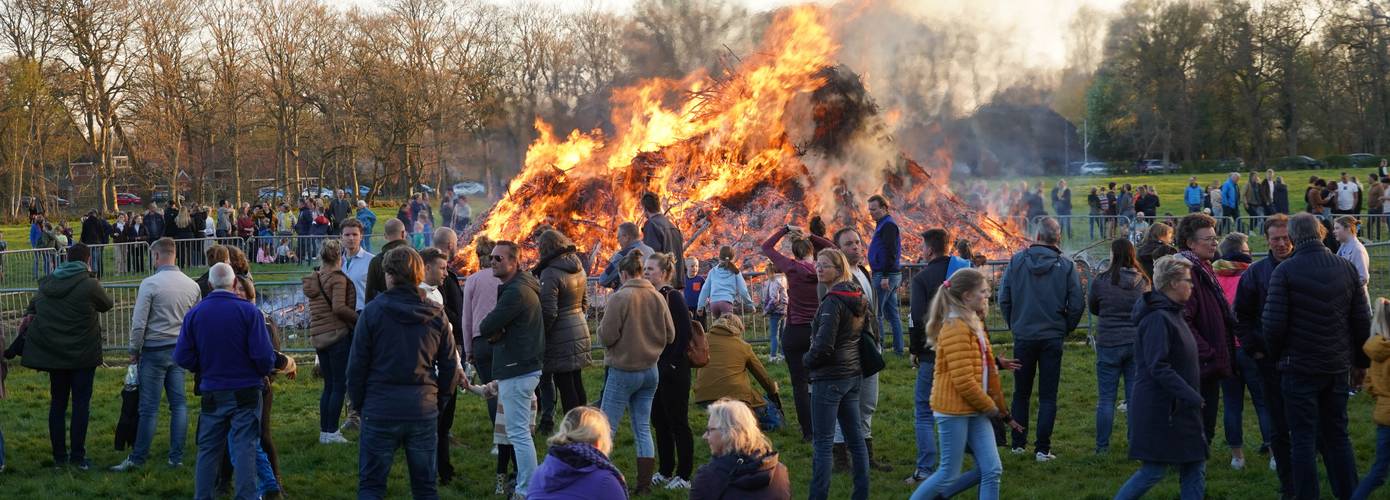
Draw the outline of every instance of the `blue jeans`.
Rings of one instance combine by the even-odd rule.
[[[259,388],[238,390],[205,391],[202,398],[202,409],[200,413],[197,438],[198,450],[195,473],[195,498],[199,500],[211,500],[216,496],[215,486],[221,465],[221,458],[225,452],[237,463],[254,463],[256,446],[260,438],[260,418],[262,399]],[[239,467],[234,469],[234,481],[237,499],[254,499],[258,497],[256,471],[250,467]]]
[[[1271,420],[1265,404],[1265,398],[1258,367],[1254,361],[1242,347],[1236,350],[1235,360],[1239,368],[1239,374],[1223,379],[1220,385],[1223,395],[1225,439],[1227,444],[1231,449],[1243,447],[1243,422],[1244,396],[1247,386],[1255,409],[1262,439],[1262,445],[1269,444],[1273,435]]]
[[[1088,224],[1090,239],[1094,240],[1096,237],[1097,229],[1099,229],[1102,238],[1106,237],[1107,233],[1106,222],[1101,214],[1091,214],[1088,218]]]
[[[504,427],[509,441],[513,447],[517,468],[517,476],[516,491],[526,491],[531,476],[537,466],[536,450],[531,431],[531,424],[533,420],[531,401],[540,380],[541,372],[537,371],[498,381],[498,401],[504,408]],[[649,412],[644,418],[644,424],[649,424]],[[650,392],[647,403],[650,409]]]
[[[170,426],[170,448],[168,458],[169,463],[181,463],[186,439],[188,415],[185,393],[185,383],[184,370],[173,361],[173,348],[155,351],[147,351],[141,354],[139,362],[139,420],[135,442],[129,459],[135,464],[143,464],[148,458],[152,440],[156,431],[161,393],[167,393],[171,417]]]
[[[1301,499],[1319,499],[1317,455],[1320,451],[1334,497],[1348,498],[1357,486],[1355,457],[1347,431],[1348,426],[1347,407],[1349,387],[1349,374],[1345,372],[1331,375],[1308,375],[1284,371],[1282,385],[1291,440],[1291,474],[1295,497]]]
[[[1161,480],[1166,474],[1169,467],[1178,467],[1180,475],[1180,499],[1185,500],[1200,500],[1204,498],[1205,480],[1205,461],[1199,461],[1181,464],[1169,464],[1150,462],[1143,462],[1140,469],[1125,483],[1115,496],[1115,500],[1129,500],[1142,498],[1146,492]]]
[[[278,480],[269,461],[269,457],[262,447],[259,439],[255,444],[255,469],[257,480],[257,491],[260,496],[263,496],[270,492],[281,490]],[[236,461],[236,456],[229,457],[233,470],[240,466]],[[232,444],[229,438],[229,446]]]
[[[785,320],[785,315],[780,313],[772,313],[767,315],[769,326],[769,339],[770,343],[769,352],[771,356],[781,355],[779,341],[779,335]]]
[[[1132,397],[1132,393],[1136,368],[1132,344],[1120,346],[1096,348],[1097,355],[1096,368],[1098,383],[1098,401],[1096,409],[1096,449],[1098,453],[1108,450],[1113,427],[1118,389],[1121,377],[1123,377],[1126,397]]]
[[[902,273],[884,273],[874,272],[872,276],[872,283],[879,300],[879,320],[888,322],[891,326],[894,342],[894,352],[899,355],[903,354],[903,334],[901,317],[899,311],[899,298],[896,292],[901,285]],[[885,277],[888,281],[889,288],[885,290],[878,285]]]
[[[859,401],[862,378],[857,376],[843,379],[815,381],[811,383],[811,417],[813,440],[812,478],[809,496],[810,500],[823,500],[828,497],[831,472],[831,459],[835,424],[839,423],[846,436],[846,443],[852,458],[853,481],[854,485],[852,500],[866,500],[869,493],[869,477],[867,448],[860,427],[860,408]]]
[[[1072,239],[1072,218],[1070,212],[1066,213],[1058,212],[1057,219],[1062,230],[1068,240]]]
[[[339,420],[346,392],[346,377],[347,361],[351,346],[350,338],[346,337],[325,349],[318,350],[317,353],[323,379],[323,388],[319,402],[320,422],[320,432],[334,432],[338,430]]]
[[[939,436],[941,466],[927,480],[920,484],[911,496],[911,500],[930,500],[947,492],[960,478],[963,461],[967,447],[973,452],[980,478],[979,499],[998,499],[1003,468],[997,451],[995,435],[990,419],[982,414],[968,415],[948,415],[939,413],[934,415]]]
[[[1050,441],[1057,411],[1057,395],[1062,362],[1063,342],[1061,338],[1038,340],[1015,340],[1015,355],[1022,366],[1015,374],[1015,391],[1013,396],[1011,412],[1013,417],[1026,427],[1029,420],[1034,377],[1038,377],[1038,411],[1035,448],[1037,452],[1050,452]],[[1012,448],[1024,448],[1027,444],[1026,428],[1024,433],[1012,431]]]
[[[1351,498],[1355,500],[1363,500],[1369,498],[1370,494],[1385,482],[1387,474],[1390,469],[1390,427],[1378,425],[1376,433],[1376,446],[1375,461],[1359,484]],[[0,464],[4,458],[0,456]]]
[[[659,379],[658,368],[654,366],[645,370],[637,371],[630,371],[613,368],[608,369],[601,401],[601,408],[608,419],[612,433],[616,436],[621,419],[630,407],[631,411],[631,425],[635,438],[636,458],[655,458],[655,448],[650,425],[651,417],[651,409]]]
[[[392,421],[363,418],[359,440],[359,474],[358,499],[380,499],[385,497],[387,478],[393,463],[395,451],[404,447],[409,473],[412,496],[417,499],[437,499],[436,474],[436,455],[437,423],[436,419]]]
[[[933,411],[930,406],[930,398],[933,386],[934,374],[934,357],[931,361],[924,359],[919,360],[914,399],[915,406],[914,415],[914,426],[917,449],[916,472],[922,474],[935,470],[937,465],[937,449]]]

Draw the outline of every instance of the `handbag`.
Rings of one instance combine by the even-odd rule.
[[[858,348],[860,364],[863,378],[871,377],[884,369],[886,364],[881,352],[879,351],[878,344],[871,332],[867,331],[861,332]]]
[[[757,419],[759,428],[765,432],[771,432],[781,429],[784,425],[784,418],[781,409],[780,399],[775,401],[767,395],[764,395],[763,399],[765,403],[763,407],[755,412]]]
[[[336,344],[343,339],[347,337],[349,333],[349,329],[340,329],[316,335],[310,335],[311,345],[316,349],[325,349]],[[333,307],[329,293],[323,283],[321,274],[316,272],[315,276],[323,293],[324,300],[327,302],[331,311]]]

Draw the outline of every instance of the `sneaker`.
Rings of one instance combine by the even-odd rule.
[[[1272,471],[1277,471],[1277,463],[1275,458],[1271,456],[1270,460],[1269,461],[1269,469]]]
[[[340,433],[345,430],[356,429],[360,429],[360,416],[356,415],[349,415],[344,421],[340,427],[338,431]]]
[[[490,451],[490,455],[495,456],[499,453],[497,445],[494,444],[491,449]]]
[[[138,468],[142,464],[137,464],[127,457],[120,463],[114,466],[110,467],[109,471],[116,472],[124,472]]]
[[[1231,468],[1235,470],[1243,470],[1246,463],[1245,459],[1237,457],[1233,457],[1230,463]]]
[[[1012,448],[1011,453],[1017,455],[1022,455],[1026,453],[1025,449],[1021,447],[1014,447],[1016,448]]]
[[[501,496],[507,494],[507,486],[508,478],[507,474],[497,474],[496,480],[496,484],[494,492],[495,495]]]
[[[76,468],[82,471],[88,471],[91,467],[91,463],[89,459],[84,458],[74,464]]]
[[[691,490],[691,484],[684,479],[678,476],[674,476],[665,484],[665,489],[672,490]]]
[[[1123,401],[1121,401],[1117,406],[1117,410],[1121,413],[1127,413],[1127,402]]]
[[[1044,452],[1040,451],[1035,453],[1035,458],[1037,462],[1048,462],[1056,459],[1057,457],[1049,452]]]
[[[661,486],[668,482],[674,478],[669,478],[665,476],[659,472],[655,472],[651,479],[651,484],[654,486]]]
[[[169,468],[181,468],[184,464],[180,461],[167,460],[166,462]]]
[[[910,485],[914,485],[921,482],[926,480],[929,475],[927,471],[920,471],[916,471],[902,482],[905,484]]]
[[[321,432],[319,440],[320,444],[346,444],[350,442],[340,432]]]

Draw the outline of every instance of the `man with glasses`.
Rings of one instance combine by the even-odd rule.
[[[503,240],[496,243],[491,254],[493,274],[502,282],[495,307],[482,321],[479,327],[480,333],[492,346],[492,377],[498,381],[498,402],[503,409],[504,427],[516,459],[517,471],[515,491],[525,493],[531,476],[537,465],[536,452],[531,433],[534,412],[531,405],[532,396],[540,380],[545,343],[543,322],[539,296],[540,284],[531,273],[521,270],[518,260],[518,246],[513,242]]]

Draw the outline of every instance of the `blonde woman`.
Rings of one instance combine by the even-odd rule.
[[[810,499],[821,500],[828,497],[830,483],[832,450],[835,424],[839,423],[851,456],[854,487],[852,498],[858,500],[867,499],[869,492],[868,454],[860,424],[859,398],[862,375],[858,346],[861,335],[867,330],[871,332],[874,319],[868,301],[851,276],[848,261],[841,251],[834,249],[825,249],[818,253],[815,265],[818,281],[828,288],[812,322],[810,347],[802,360],[811,381],[811,424],[813,451]]]
[[[571,499],[575,498],[614,499],[627,498],[626,485],[623,475],[611,462],[608,456],[613,446],[611,429],[605,414],[594,407],[580,406],[567,412],[557,432],[549,438],[547,456],[532,477],[526,496],[530,500]]]
[[[690,494],[690,500],[720,499],[783,500],[791,499],[791,489],[787,467],[779,462],[779,456],[768,439],[760,430],[754,413],[744,402],[723,397],[708,407],[709,419],[703,436],[710,449],[711,461],[696,472]]]
[[[934,498],[947,492],[960,474],[966,450],[970,450],[979,473],[979,499],[998,499],[1003,468],[998,455],[992,421],[1001,420],[1016,432],[1022,432],[1024,427],[1011,419],[1005,407],[998,371],[984,324],[991,289],[984,274],[974,268],[960,269],[943,283],[934,298],[927,314],[925,329],[927,345],[937,351],[930,405],[933,410],[940,453],[939,467],[913,492],[912,500]]]
[[[1384,483],[1390,467],[1390,300],[1380,296],[1372,307],[1373,319],[1370,337],[1363,347],[1364,351],[1371,360],[1371,368],[1367,371],[1368,379],[1366,390],[1375,400],[1373,415],[1377,428],[1375,461],[1361,481],[1351,498],[1356,499],[1364,499]]]

